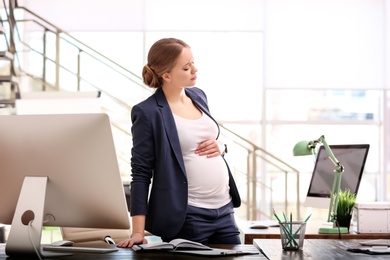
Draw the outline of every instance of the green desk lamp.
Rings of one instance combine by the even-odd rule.
[[[323,145],[329,156],[329,158],[335,166],[335,173],[332,188],[330,195],[330,203],[328,215],[328,222],[333,222],[333,228],[325,227],[319,228],[319,233],[326,234],[331,234],[348,233],[348,228],[344,227],[339,227],[336,221],[335,217],[337,213],[337,209],[340,189],[341,179],[344,168],[334,155],[332,151],[326,141],[323,135],[321,137],[315,140],[311,141],[301,141],[296,144],[293,149],[293,156],[315,155],[315,148],[317,144],[323,144]]]

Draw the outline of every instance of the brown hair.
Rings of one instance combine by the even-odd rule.
[[[162,86],[163,80],[161,76],[165,73],[170,71],[175,65],[178,57],[181,53],[184,47],[190,47],[183,41],[178,39],[172,38],[163,38],[154,43],[150,49],[148,55],[148,63],[144,67],[142,73],[143,80],[146,85],[152,88],[158,88]]]

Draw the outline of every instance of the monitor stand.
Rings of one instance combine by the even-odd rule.
[[[19,197],[13,218],[11,227],[7,241],[5,250],[7,255],[12,256],[37,256],[38,253],[43,258],[71,255],[73,254],[69,253],[42,252],[41,247],[41,237],[44,220],[44,211],[46,191],[48,177],[33,177],[27,176],[24,180]]]

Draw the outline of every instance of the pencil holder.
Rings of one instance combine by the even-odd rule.
[[[297,250],[302,249],[304,241],[306,225],[306,222],[297,221],[294,221],[290,222],[279,222],[280,231],[281,237],[282,248],[286,250]]]

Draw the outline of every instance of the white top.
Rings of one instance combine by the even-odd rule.
[[[199,119],[193,120],[187,119],[174,115],[184,161],[188,182],[188,204],[192,206],[211,209],[217,209],[229,203],[231,199],[229,192],[229,181],[228,170],[226,164],[221,156],[209,158],[194,153],[200,143],[208,139],[215,139],[218,134],[218,129],[216,123],[208,116],[203,113]]]

